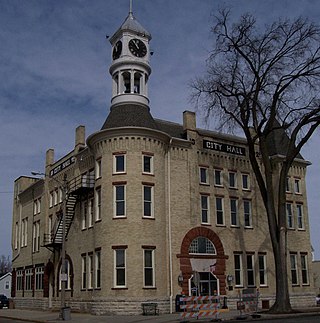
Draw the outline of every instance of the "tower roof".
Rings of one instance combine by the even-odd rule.
[[[149,40],[151,40],[151,35],[137,20],[134,16],[132,12],[129,12],[129,13],[125,20],[119,28],[110,39],[111,44],[120,34],[121,34],[126,31],[133,32],[137,34],[138,35],[145,37]]]

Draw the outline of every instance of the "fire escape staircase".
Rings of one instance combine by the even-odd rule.
[[[68,188],[63,202],[65,205],[63,209],[57,214],[57,217],[50,234],[44,234],[44,247],[45,247],[52,251],[61,249],[63,240],[63,213],[65,209],[65,238],[66,240],[74,219],[76,203],[80,200],[80,197],[87,193],[94,188],[94,174],[87,174],[76,177],[69,182]]]

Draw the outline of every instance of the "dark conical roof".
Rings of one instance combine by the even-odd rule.
[[[128,103],[120,106],[112,107],[108,116],[101,129],[101,130],[113,128],[124,127],[141,127],[153,129],[158,130],[157,124],[153,118],[148,107]]]

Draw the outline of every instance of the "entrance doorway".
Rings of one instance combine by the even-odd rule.
[[[211,296],[218,295],[220,294],[219,287],[219,280],[210,272],[194,272],[194,274],[190,277],[189,282],[189,296]]]

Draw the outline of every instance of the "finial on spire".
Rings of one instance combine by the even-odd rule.
[[[129,13],[130,14],[134,13],[132,11],[132,0],[130,0],[130,4]]]

